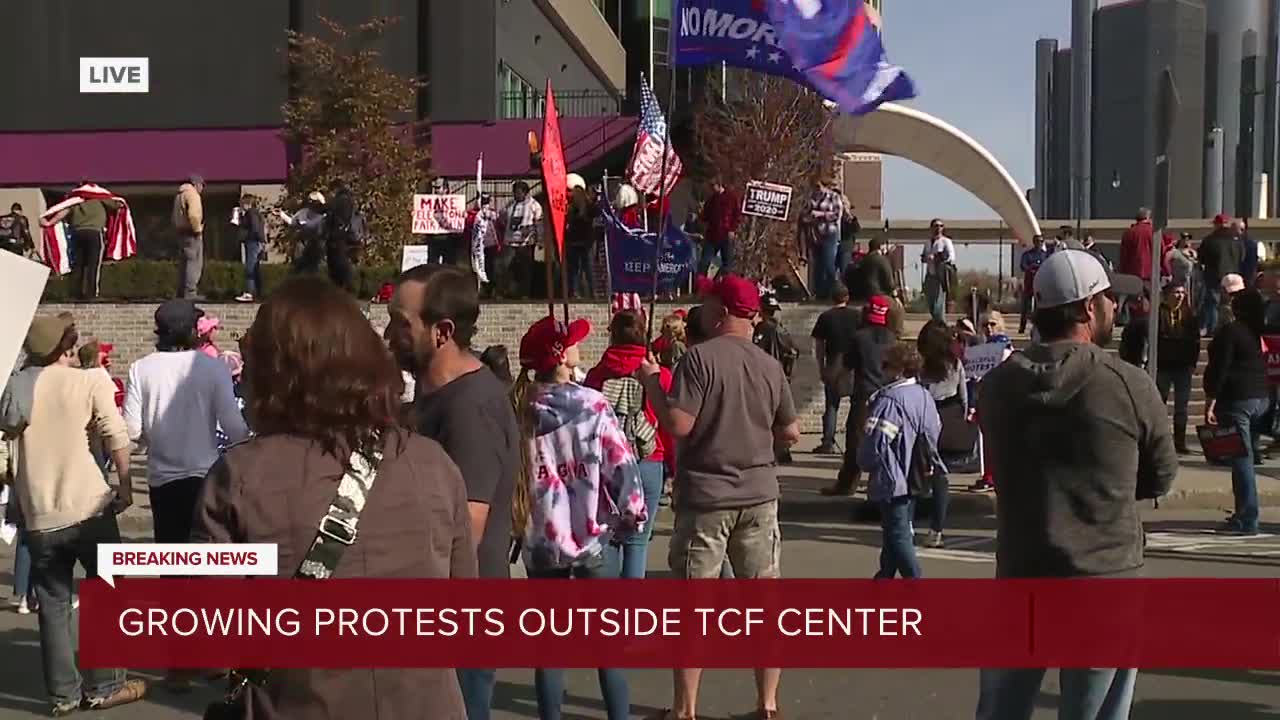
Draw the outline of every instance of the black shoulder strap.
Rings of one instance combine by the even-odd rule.
[[[304,559],[295,574],[295,578],[316,579],[326,579],[333,575],[346,549],[355,543],[357,536],[357,527],[360,516],[377,476],[377,470],[382,458],[382,451],[374,451],[372,459],[357,451],[351,454],[348,468],[339,482],[336,493],[318,527],[316,535]]]

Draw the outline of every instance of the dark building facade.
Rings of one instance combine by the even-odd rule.
[[[617,116],[627,90],[626,53],[598,3],[585,0],[226,0],[201,5],[160,0],[137,0],[107,5],[69,0],[13,2],[3,12],[7,41],[0,44],[0,82],[7,97],[0,115],[0,147],[17,159],[0,167],[0,186],[68,185],[86,177],[116,184],[170,184],[195,171],[214,183],[280,183],[286,176],[288,159],[279,135],[292,77],[286,54],[288,30],[325,35],[324,17],[349,30],[375,17],[395,18],[374,48],[391,71],[427,81],[413,113],[403,119],[486,125],[507,119],[541,117],[545,84],[550,79],[557,92],[562,117]],[[147,57],[151,85],[147,94],[80,94],[78,60],[82,57]]]
[[[1170,67],[1181,101],[1173,121],[1169,153],[1171,173],[1169,212],[1171,217],[1197,217],[1202,213],[1205,130],[1205,53],[1206,9],[1202,0],[1140,0],[1101,7],[1095,15],[1093,104],[1092,183],[1093,218],[1130,218],[1140,206],[1152,207],[1156,196],[1154,159],[1157,153],[1158,91],[1163,70]]]
[[[1035,137],[1035,210],[1040,217],[1055,218],[1070,217],[1072,212],[1071,151],[1072,50],[1058,48],[1058,40],[1042,39],[1037,42],[1035,61],[1036,84]]]
[[[1222,167],[1217,175],[1222,181],[1221,195],[1225,211],[1249,217],[1259,209],[1255,203],[1256,185],[1262,173],[1267,173],[1274,188],[1277,166],[1276,149],[1280,123],[1277,119],[1278,86],[1277,67],[1277,36],[1280,31],[1280,3],[1275,0],[1234,0],[1214,5],[1208,21],[1206,76],[1207,86],[1205,116],[1207,127],[1222,128]],[[1276,212],[1275,202],[1268,203],[1272,215]]]

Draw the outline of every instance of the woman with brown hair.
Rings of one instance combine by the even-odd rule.
[[[248,414],[257,436],[230,448],[210,471],[197,506],[193,542],[277,543],[281,576],[411,578],[475,577],[477,567],[463,479],[438,443],[404,430],[396,424],[402,380],[392,355],[349,295],[321,278],[302,275],[287,282],[263,304],[242,343]],[[453,669],[282,670],[273,670],[266,686],[250,685],[245,702],[252,718],[319,718],[385,716],[427,716],[449,720],[465,720],[465,710]],[[329,536],[316,533],[320,524],[349,533],[334,568],[312,554],[313,546],[327,545]],[[353,514],[336,508],[340,504],[358,508]]]

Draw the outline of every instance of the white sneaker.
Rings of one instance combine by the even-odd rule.
[[[80,601],[78,596],[73,596],[72,605],[73,609],[78,609],[80,605]]]
[[[252,294],[246,292],[240,295],[235,298],[236,301],[242,303],[250,303],[254,302],[255,298]]]
[[[925,544],[929,548],[944,548],[944,542],[943,533],[936,531],[930,531]]]
[[[31,614],[38,609],[38,606],[33,606],[29,605],[27,599],[23,598],[19,602],[16,608],[16,612],[21,615],[27,615]]]

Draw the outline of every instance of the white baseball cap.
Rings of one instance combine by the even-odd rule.
[[[1222,279],[1221,284],[1223,291],[1230,295],[1242,291],[1246,288],[1244,280],[1240,274],[1234,273],[1226,274]]]
[[[1110,289],[1116,294],[1128,296],[1141,294],[1142,282],[1140,278],[1130,275],[1109,275],[1105,268],[1090,252],[1068,249],[1056,252],[1043,262],[1035,276],[1033,288],[1038,308],[1053,308],[1081,301]]]

